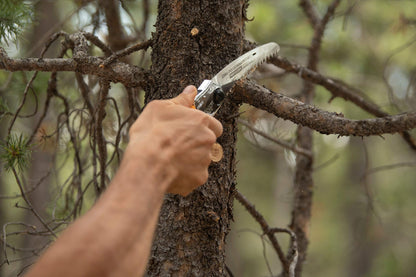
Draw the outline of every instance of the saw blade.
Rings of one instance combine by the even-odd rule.
[[[225,67],[212,78],[212,81],[222,87],[225,87],[230,84],[240,79],[245,77],[254,70],[261,64],[266,60],[277,54],[280,49],[279,45],[277,43],[271,42],[252,49],[233,61]]]

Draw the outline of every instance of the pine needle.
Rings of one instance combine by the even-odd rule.
[[[3,165],[5,170],[9,171],[13,168],[18,169],[21,171],[25,169],[29,165],[31,157],[31,146],[28,142],[28,138],[22,135],[10,134],[4,142],[0,142],[0,161],[5,164]]]
[[[33,21],[33,10],[32,6],[29,1],[19,0],[2,0],[0,3],[0,42],[8,44],[11,41],[15,43],[27,25]]]

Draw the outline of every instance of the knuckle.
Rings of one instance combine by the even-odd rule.
[[[217,124],[218,128],[218,135],[220,136],[223,132],[223,126],[221,122],[214,118]]]
[[[199,124],[204,126],[208,126],[211,119],[210,116],[204,113],[201,113],[199,118],[198,121]]]
[[[217,138],[216,139],[216,135],[210,130],[208,130],[206,135],[205,138],[205,143],[211,145],[215,143]]]
[[[214,132],[210,130],[210,133],[209,138],[213,144],[214,143],[215,143],[217,139],[217,137]]]

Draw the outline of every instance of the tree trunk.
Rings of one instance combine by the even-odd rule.
[[[218,163],[213,163],[210,167],[210,178],[206,184],[186,198],[175,195],[168,195],[162,208],[159,225],[156,234],[148,269],[148,276],[225,276],[225,238],[229,230],[229,225],[232,215],[233,190],[235,185],[235,157],[236,123],[230,116],[238,113],[238,105],[227,101],[216,116],[223,122],[224,134],[217,140],[224,147],[224,158]],[[188,84],[199,85],[203,79],[210,79],[224,66],[241,54],[244,31],[243,11],[247,5],[244,0],[223,1],[217,0],[182,1],[160,0],[158,7],[158,16],[156,26],[156,31],[153,35],[152,68],[154,79],[147,89],[147,100],[176,96]]]
[[[108,35],[107,39],[110,47],[113,51],[118,51],[125,48],[128,44],[127,38],[122,25],[120,14],[120,4],[119,0],[100,0],[99,5],[103,11],[105,15],[106,20],[106,24],[108,31]]]

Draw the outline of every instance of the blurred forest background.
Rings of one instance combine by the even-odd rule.
[[[315,167],[314,176],[315,183],[308,258],[304,266],[304,276],[416,276],[416,203],[413,198],[416,194],[416,151],[411,149],[398,134],[361,138],[314,134]],[[384,110],[392,114],[396,114],[416,109],[416,1],[368,0],[344,0],[325,31],[320,57],[319,72],[325,75],[335,77],[361,90]],[[246,196],[264,216],[271,226],[286,227],[290,222],[293,194],[293,178],[295,155],[252,131],[244,125],[240,125],[238,148],[238,190]],[[80,30],[91,32],[96,28],[97,37],[106,39],[108,32],[93,1],[58,0],[30,2],[33,14],[24,14],[21,18],[33,17],[20,37],[3,39],[2,44],[10,57],[37,57],[51,34],[62,30],[70,34]],[[304,65],[313,31],[298,2],[289,0],[252,0],[248,9],[246,29],[247,38],[258,43],[277,42],[281,47],[280,55]],[[0,276],[14,276],[31,261],[32,251],[45,238],[25,235],[23,222],[31,224],[23,203],[15,178],[3,158],[0,173],[0,224],[3,228],[2,243],[6,237],[10,247],[2,246]],[[235,276],[276,276],[280,271],[280,262],[257,224],[239,203],[235,202],[234,221],[228,240],[228,265]],[[28,181],[48,178],[47,196],[38,205],[46,209],[45,213],[56,215],[63,211],[68,202],[61,190],[71,174],[74,153],[68,148],[68,134],[58,139],[54,137],[38,141],[23,175]],[[6,112],[16,110],[24,97],[25,86],[34,73],[11,73],[0,70],[0,138],[4,143],[11,119]],[[144,1],[125,0],[120,10],[126,36],[131,37],[133,42],[150,38],[156,14],[157,2],[152,0],[148,7]],[[247,106],[242,106],[243,118],[258,129],[275,138],[293,142],[295,138],[296,125]],[[252,77],[273,90],[295,97],[302,88],[302,80],[295,75],[284,74],[282,70],[267,65],[260,68]],[[342,113],[348,118],[361,119],[374,117],[354,105],[339,98],[331,101],[331,94],[318,85],[314,104],[325,110]],[[61,92],[71,98],[71,105],[80,105],[73,76],[69,73],[60,75]],[[15,134],[29,136],[36,120],[29,118],[18,118],[13,128]],[[32,85],[40,100],[44,99],[50,73],[39,73]],[[149,53],[138,52],[128,57],[133,64],[149,66]],[[40,130],[50,134],[57,115],[50,112]],[[122,87],[113,84],[110,94],[121,106],[126,105],[126,99],[120,98]],[[94,191],[90,186],[80,213],[88,209],[94,202]],[[324,14],[330,1],[312,0],[318,14]],[[23,107],[24,114],[32,114],[36,100],[31,92],[28,103]],[[115,125],[108,119],[105,132],[113,136]],[[277,237],[287,247],[289,238],[282,234]],[[51,106],[64,105],[56,100]],[[58,51],[55,44],[49,53]],[[53,165],[56,169],[45,175]],[[142,16],[146,8],[148,17]],[[5,250],[10,264],[6,263]]]

